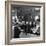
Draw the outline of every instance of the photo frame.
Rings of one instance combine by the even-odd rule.
[[[42,42],[45,42],[45,3],[42,2],[22,2],[22,1],[6,1],[5,4],[6,7],[5,7],[5,10],[6,12],[5,12],[6,14],[5,14],[6,16],[5,16],[5,44],[8,44],[8,45],[10,44],[13,45],[13,44],[30,44],[30,43],[40,43],[40,42],[42,43]],[[25,28],[23,28],[23,30],[19,28],[20,27],[20,25],[24,25],[24,22],[25,22],[25,26],[24,26]],[[23,21],[20,23],[17,21],[17,24],[15,24],[17,19],[18,20],[18,18],[19,18],[19,20]],[[17,30],[16,29],[18,29],[18,27],[21,33],[19,35],[16,36],[17,33],[20,32]],[[12,30],[12,25],[14,28],[13,28],[14,30]],[[38,31],[36,30],[38,26]],[[32,19],[28,19],[32,17]],[[17,25],[17,28],[15,28],[16,26]],[[23,18],[24,20],[21,20]],[[33,24],[33,23],[36,23],[36,24]],[[38,17],[39,15],[40,17]],[[15,17],[16,19],[14,19]],[[38,19],[37,21],[36,19]],[[14,23],[13,21],[15,21]],[[32,25],[31,27],[30,25]],[[16,31],[14,31],[15,29]],[[19,15],[21,15],[19,16]],[[22,17],[22,16],[24,16]],[[21,17],[19,18],[19,17]],[[30,22],[32,22],[30,23]],[[37,25],[35,26],[35,25]],[[39,25],[41,25],[39,26]],[[31,29],[29,30],[29,29]],[[17,33],[16,32],[17,31]],[[35,33],[35,32],[37,32]],[[37,17],[36,16],[37,16]],[[25,18],[24,17],[25,17]],[[21,19],[20,18],[21,18]],[[40,18],[40,19],[39,18]],[[30,20],[30,21],[29,20]],[[29,23],[29,24],[28,23]],[[31,23],[32,23],[32,24]],[[14,25],[14,26],[13,25]],[[19,26],[18,26],[19,25]],[[23,26],[22,26],[23,27]],[[26,26],[26,27],[25,26]],[[29,27],[29,28],[28,27]],[[24,31],[23,31],[24,30]],[[31,31],[31,32],[30,32]],[[15,32],[15,33],[14,32]],[[32,33],[33,32],[33,33]],[[26,34],[26,35],[25,35]]]

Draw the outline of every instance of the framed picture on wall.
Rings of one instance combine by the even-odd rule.
[[[5,40],[6,44],[25,44],[36,43],[45,42],[45,3],[39,2],[41,3],[37,2],[29,2],[15,1],[8,1],[5,3],[6,9],[5,7],[6,11],[5,21],[6,19],[5,27],[6,30],[5,33],[6,31],[5,36],[6,39]]]

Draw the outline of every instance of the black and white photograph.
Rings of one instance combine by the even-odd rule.
[[[42,42],[40,43],[45,42],[45,3],[39,2],[28,2],[24,1],[26,2],[20,1],[8,1],[10,2],[6,2],[6,19],[5,17],[6,21],[6,25],[5,23],[6,27],[6,33],[5,31],[6,35],[5,37],[6,39],[6,44],[11,44],[9,45],[18,44],[26,44],[30,43],[28,44],[33,43],[38,43]]]
[[[12,38],[27,38],[36,37],[40,36],[40,6],[38,7],[34,6],[36,7],[32,6],[19,6],[11,5],[11,10],[12,22]]]

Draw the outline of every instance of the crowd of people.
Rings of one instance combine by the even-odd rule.
[[[12,24],[13,26],[12,26],[12,29],[14,31],[14,38],[20,38],[21,33],[23,33],[26,35],[29,33],[29,34],[40,35],[40,16],[39,15],[37,15],[33,17],[30,13],[27,13],[28,11],[24,15],[21,9],[21,12],[19,10],[18,12],[17,15],[14,16],[12,16]],[[19,9],[20,10],[20,9]],[[25,10],[26,11],[26,10]],[[20,13],[19,13],[20,12]],[[22,13],[22,14],[21,14]]]

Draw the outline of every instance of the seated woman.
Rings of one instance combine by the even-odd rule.
[[[17,28],[19,27],[14,27],[14,38],[19,38],[19,34],[22,32]]]

